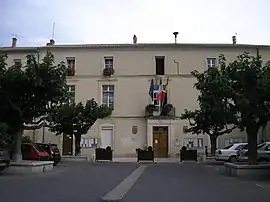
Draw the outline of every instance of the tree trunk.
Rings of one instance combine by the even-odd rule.
[[[79,156],[81,152],[80,141],[81,143],[81,135],[75,135],[75,156]]]
[[[23,130],[21,129],[19,130],[13,134],[14,136],[14,145],[12,153],[12,160],[15,161],[21,161],[22,159],[21,146],[22,138],[22,134]]]
[[[211,156],[214,156],[215,154],[215,152],[217,148],[217,136],[210,135],[212,136],[210,136],[211,150]]]
[[[247,127],[246,131],[248,139],[248,161],[250,165],[254,165],[258,164],[257,159],[257,134],[260,127],[256,125],[252,125],[254,126]]]

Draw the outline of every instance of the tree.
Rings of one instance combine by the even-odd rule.
[[[67,95],[66,74],[67,69],[62,61],[59,65],[54,65],[54,56],[48,51],[40,64],[39,61],[39,52],[38,55],[38,62],[34,55],[27,55],[27,61],[25,67],[20,64],[8,67],[6,63],[7,55],[0,55],[0,77],[1,81],[0,88],[0,121],[6,123],[9,127],[8,133],[14,137],[15,145],[13,149],[13,160],[21,160],[21,143],[23,130],[29,130],[41,128],[44,121],[47,117],[49,106],[60,102],[66,99]]]
[[[258,48],[257,50],[257,56],[252,56],[247,53],[238,56],[236,60],[227,64],[226,58],[221,56],[220,64],[223,74],[224,81],[226,81],[222,87],[223,90],[221,92],[224,98],[230,101],[231,106],[233,106],[234,111],[239,117],[235,125],[246,130],[248,141],[248,145],[249,149],[248,154],[249,164],[257,164],[257,136],[260,127],[264,127],[270,119],[270,63],[264,63],[258,53]]]
[[[181,116],[181,119],[187,119],[190,125],[186,131],[195,134],[208,134],[210,138],[211,146],[211,154],[214,155],[215,154],[217,138],[221,135],[232,132],[236,127],[233,123],[235,123],[236,119],[234,112],[231,107],[221,93],[221,89],[224,84],[222,72],[215,68],[211,68],[200,74],[197,70],[190,73],[197,79],[197,81],[194,86],[199,92],[198,100],[199,104],[199,108],[193,111],[187,110],[187,108]]]
[[[50,129],[52,132],[56,132],[56,135],[66,134],[71,135],[75,137],[75,155],[80,155],[80,149],[81,136],[87,133],[91,127],[96,121],[98,119],[102,119],[112,114],[112,108],[102,105],[99,106],[93,99],[87,101],[85,105],[81,102],[77,104],[73,103],[67,103],[59,105],[54,106],[50,112],[51,120],[51,124]]]

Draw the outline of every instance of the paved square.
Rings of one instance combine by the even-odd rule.
[[[220,175],[215,169],[216,167],[211,167],[206,165],[202,165],[194,163],[184,163],[182,164],[168,164],[164,165],[158,164],[148,167],[133,187],[125,196],[123,201],[126,202],[236,202],[243,201],[247,202],[270,201],[270,187],[265,184],[261,187],[254,181],[237,179]],[[270,179],[269,181],[268,180],[270,186]]]
[[[117,163],[103,162],[95,164],[96,163],[76,162],[66,163],[55,167],[53,172],[31,175],[20,175],[16,176],[6,175],[0,175],[0,202],[27,202],[31,201],[44,202],[96,202],[100,200],[102,196],[103,196],[116,186],[126,177],[130,174],[137,168],[137,164],[131,163]]]
[[[74,163],[64,163],[54,168],[53,172],[34,175],[0,175],[0,193],[1,201],[6,202],[27,202],[31,201],[46,202],[95,202],[99,201],[104,197],[123,197],[122,201],[127,202],[232,202],[237,202],[242,201],[247,202],[270,201],[270,179],[260,180],[245,180],[237,178],[228,177],[220,174],[222,171],[222,166],[211,166],[194,163],[168,164],[144,164],[138,169],[139,165],[136,163],[112,163],[108,162],[100,163],[72,162]]]

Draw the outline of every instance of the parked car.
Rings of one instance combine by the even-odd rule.
[[[263,142],[265,143],[258,144],[257,147],[257,157],[258,161],[263,162],[269,162],[270,160],[270,142]],[[245,145],[238,153],[238,160],[241,161],[247,161],[248,159],[248,145]]]
[[[41,143],[37,143],[35,144],[41,147],[45,150],[46,150],[49,155],[49,159],[50,161],[54,161],[54,165],[56,165],[61,161],[61,157],[60,152],[57,146],[57,144],[47,144]]]
[[[41,146],[31,143],[24,143],[26,144],[22,144],[21,148],[22,154],[22,159],[25,160],[36,160],[45,161],[49,160],[49,154],[47,153],[45,149],[44,150]]]
[[[10,158],[9,151],[5,150],[0,148],[0,172],[9,167],[10,163]]]
[[[215,159],[218,161],[225,161],[234,162],[238,160],[237,155],[239,150],[240,150],[248,143],[236,143],[228,146],[223,149],[218,149],[216,150]]]

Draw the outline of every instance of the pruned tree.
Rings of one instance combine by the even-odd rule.
[[[51,131],[56,133],[56,135],[67,134],[75,137],[75,155],[79,155],[81,150],[80,145],[81,140],[81,136],[87,133],[92,126],[93,126],[97,119],[102,119],[111,115],[112,111],[112,108],[102,105],[99,106],[94,99],[90,99],[92,100],[87,100],[85,105],[82,103],[67,103],[59,105],[52,107],[50,114],[51,118],[50,129]]]
[[[215,68],[211,68],[200,74],[197,70],[190,73],[197,79],[197,81],[194,86],[199,92],[198,100],[199,104],[199,108],[195,110],[191,111],[186,109],[182,115],[181,114],[181,119],[186,119],[189,121],[189,125],[186,131],[195,134],[208,134],[210,138],[211,148],[211,154],[214,155],[215,154],[217,138],[222,135],[230,133],[237,127],[232,123],[236,123],[237,118],[232,107],[224,97],[221,92],[224,90],[221,89],[224,84],[222,72]]]
[[[21,143],[23,130],[39,129],[45,123],[43,122],[47,117],[49,108],[47,107],[58,103],[66,99],[67,95],[66,74],[66,68],[63,61],[59,65],[54,65],[54,56],[48,51],[40,64],[39,59],[39,53],[37,53],[38,61],[34,55],[26,55],[27,61],[25,65],[20,64],[8,67],[6,61],[7,57],[5,54],[0,55],[0,77],[1,81],[0,86],[0,121],[6,123],[9,127],[8,133],[13,136],[15,142],[12,154],[13,160],[21,160]]]
[[[223,76],[225,83],[222,87],[223,89],[223,97],[228,100],[233,107],[234,113],[239,115],[239,118],[235,124],[237,126],[244,129],[247,133],[249,150],[248,154],[249,164],[257,164],[257,138],[260,127],[264,127],[270,119],[270,64],[263,62],[259,54],[259,50],[257,48],[257,56],[253,56],[247,53],[239,55],[235,61],[227,63],[225,56],[220,59],[221,68],[224,69]]]

